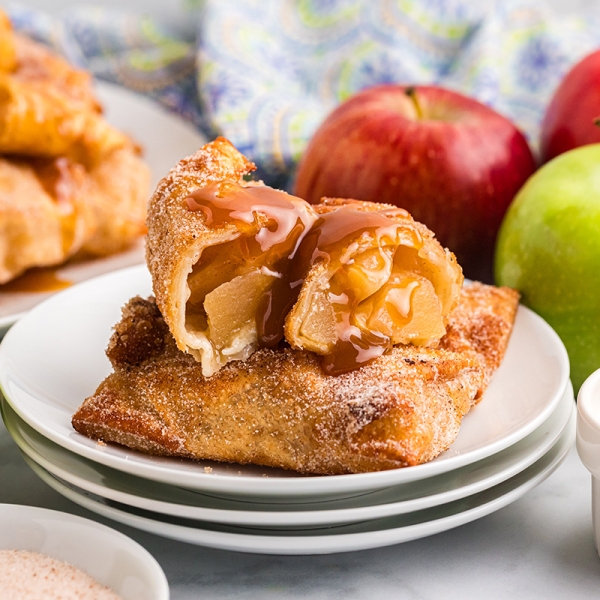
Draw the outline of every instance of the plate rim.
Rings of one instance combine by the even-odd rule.
[[[333,533],[327,536],[322,535],[293,537],[223,532],[169,523],[130,513],[112,506],[107,506],[74,491],[32,461],[31,467],[38,476],[56,491],[78,504],[100,515],[154,534],[192,544],[232,551],[279,555],[326,554],[348,552],[388,546],[419,539],[454,528],[483,517],[502,508],[515,501],[549,477],[562,463],[573,446],[575,439],[576,420],[572,420],[569,427],[549,452],[524,471],[493,488],[483,491],[482,495],[504,486],[509,487],[508,491],[463,511],[458,511],[437,519],[433,518],[424,522],[404,526],[379,529],[372,531],[349,533]],[[205,539],[199,541],[198,537],[191,536],[189,532],[201,532]],[[277,540],[281,546],[265,544],[266,540],[270,541]],[[526,471],[530,471],[530,476],[523,477]],[[542,463],[550,457],[548,464]],[[160,524],[158,530],[153,524]],[[431,512],[440,507],[432,507]],[[262,543],[262,547],[255,545]]]
[[[244,495],[269,496],[299,496],[333,494],[377,489],[432,476],[461,467],[499,452],[529,434],[548,418],[562,398],[569,381],[569,365],[567,352],[557,333],[538,315],[520,304],[518,309],[543,328],[554,341],[562,367],[559,380],[552,396],[541,411],[525,425],[515,432],[474,451],[456,455],[440,461],[433,461],[408,468],[365,473],[324,476],[278,477],[260,478],[241,475],[235,476],[215,473],[205,474],[202,469],[191,471],[179,470],[174,477],[173,467],[157,464],[147,455],[128,449],[123,449],[125,456],[117,456],[102,452],[95,446],[89,446],[76,440],[90,440],[74,431],[72,436],[59,435],[34,415],[23,410],[19,403],[14,400],[9,392],[10,372],[7,368],[10,346],[30,318],[67,298],[72,294],[79,294],[85,287],[102,285],[107,278],[140,279],[133,284],[139,287],[149,283],[150,277],[146,266],[142,264],[111,272],[80,283],[57,293],[35,307],[9,330],[0,346],[0,387],[6,399],[16,413],[35,430],[59,445],[84,457],[115,469],[149,479],[197,490],[236,493],[243,487]],[[136,457],[136,461],[127,460],[127,454]],[[276,489],[285,480],[284,489]]]
[[[524,443],[549,421],[555,417],[556,423],[551,424],[552,429],[535,442],[534,446],[514,460],[511,464],[466,485],[446,492],[439,492],[405,500],[341,509],[329,509],[299,510],[271,511],[232,509],[217,509],[200,505],[182,505],[164,500],[149,499],[133,492],[111,489],[106,494],[104,486],[85,479],[83,475],[72,474],[65,466],[56,465],[42,453],[42,448],[36,448],[24,437],[16,413],[0,399],[0,406],[7,430],[21,451],[37,464],[54,476],[82,490],[125,505],[170,516],[176,515],[192,520],[205,521],[224,524],[254,526],[265,525],[280,526],[321,525],[357,522],[363,520],[388,517],[427,509],[476,494],[504,482],[535,463],[556,444],[576,415],[576,408],[572,386],[569,386],[555,410],[540,427],[518,443]],[[146,505],[132,503],[123,498],[139,498],[150,502]],[[60,452],[75,456],[77,460],[87,460],[55,444]],[[40,445],[49,440],[33,430],[40,438]],[[497,457],[489,457],[481,461],[495,461]],[[477,462],[464,468],[468,469],[477,466]],[[245,521],[240,520],[240,513],[244,513]],[[201,514],[192,517],[194,509]],[[17,428],[17,437],[13,430]],[[118,470],[116,474],[123,475]]]

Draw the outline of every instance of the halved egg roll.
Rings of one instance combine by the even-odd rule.
[[[175,166],[159,184],[149,203],[148,214],[147,260],[158,305],[180,349],[189,353],[201,362],[204,375],[210,376],[231,360],[246,360],[257,348],[273,346],[283,338],[284,318],[295,300],[300,282],[290,282],[289,277],[299,243],[316,218],[314,211],[305,201],[274,189],[243,180],[255,167],[224,138],[218,138]]]
[[[71,420],[75,429],[83,435],[150,453],[270,466],[317,474],[355,473],[408,466],[428,461],[447,449],[457,436],[462,419],[480,395],[485,382],[484,371],[492,372],[505,352],[519,298],[513,291],[479,285],[462,291],[463,314],[454,321],[455,333],[462,340],[459,352],[447,348],[444,337],[438,349],[400,345],[366,365],[334,378],[324,374],[314,353],[284,347],[257,350],[246,362],[231,362],[212,377],[204,377],[201,365],[187,354],[179,351],[153,299],[134,298],[124,307],[122,320],[117,325],[106,352],[114,368],[92,396],[86,399]]]
[[[453,254],[443,248],[428,228],[417,222],[404,210],[389,205],[351,200],[325,198],[315,209],[319,216],[298,250],[298,269],[306,274],[297,302],[286,318],[285,333],[287,341],[295,348],[308,350],[324,356],[323,367],[326,373],[335,375],[352,369],[379,356],[396,344],[409,343],[419,346],[435,346],[445,333],[445,326],[448,316],[457,303],[463,280],[462,271]]]

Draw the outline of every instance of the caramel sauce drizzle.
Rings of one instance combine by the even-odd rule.
[[[63,251],[66,256],[72,249],[77,231],[78,215],[74,203],[76,192],[76,178],[82,168],[65,157],[51,158],[37,158],[30,161],[38,180],[46,192],[56,203],[59,209],[61,217]]]
[[[283,328],[285,317],[293,305],[299,292],[299,286],[292,286],[289,275],[292,269],[294,257],[303,238],[316,218],[314,211],[304,200],[265,186],[244,187],[234,182],[210,184],[191,193],[183,202],[189,211],[200,211],[204,214],[206,226],[217,229],[233,223],[245,235],[241,240],[244,257],[249,263],[273,273],[275,278],[272,286],[261,299],[256,316],[258,342],[261,347],[273,347],[283,339]]]
[[[322,358],[321,367],[327,375],[338,375],[357,368],[377,358],[392,347],[392,340],[389,336],[361,325],[357,317],[357,312],[364,298],[350,279],[349,270],[357,257],[366,250],[376,251],[378,263],[389,266],[390,273],[396,249],[401,245],[419,249],[424,245],[419,233],[410,226],[412,219],[407,212],[401,209],[388,209],[377,212],[367,212],[350,203],[321,215],[305,238],[299,251],[301,268],[305,272],[318,261],[326,261],[334,274],[330,280],[329,298],[336,318],[337,340],[332,352]],[[409,322],[410,318],[411,295],[415,288],[414,282],[400,284],[390,278],[373,296],[380,296],[379,303],[392,300],[395,310],[395,321]]]
[[[387,265],[390,273],[396,249],[401,246],[419,249],[424,245],[421,236],[412,226],[412,217],[402,209],[387,209],[377,212],[360,211],[359,204],[347,203],[319,216],[301,199],[268,187],[245,187],[232,183],[214,183],[194,191],[183,201],[187,210],[203,212],[206,226],[217,229],[233,223],[244,233],[242,248],[245,260],[276,273],[274,283],[261,300],[256,317],[259,346],[272,347],[282,340],[285,317],[297,299],[303,281],[310,268],[319,261],[326,261],[334,274],[330,281],[329,299],[335,312],[337,340],[332,352],[322,358],[322,367],[326,374],[336,375],[355,369],[377,358],[392,346],[391,336],[363,327],[356,316],[363,298],[350,280],[349,269],[357,256],[369,249],[378,253],[377,260]],[[392,277],[374,295],[376,308],[386,301],[393,305],[394,320],[408,322],[411,317],[411,295],[418,284],[416,280],[399,282]]]

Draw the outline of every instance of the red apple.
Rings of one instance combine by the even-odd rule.
[[[541,125],[541,159],[546,162],[558,155],[579,146],[600,142],[600,128],[594,124],[600,115],[600,51],[596,51],[583,59],[569,71],[557,89],[547,109]]]
[[[334,110],[315,133],[299,165],[295,193],[313,203],[324,196],[345,197],[390,203],[404,208],[434,231],[440,242],[454,252],[466,275],[471,278],[491,282],[495,238],[504,213],[518,190],[535,169],[535,163],[525,138],[511,122],[483,104],[455,92],[434,86],[415,86],[383,85],[362,91]]]

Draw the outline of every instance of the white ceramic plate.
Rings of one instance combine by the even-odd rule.
[[[148,296],[151,290],[149,274],[143,265],[102,276],[59,293],[32,310],[8,332],[0,348],[0,384],[7,400],[18,415],[32,427],[52,441],[84,457],[127,473],[181,487],[238,496],[301,497],[320,495],[349,495],[422,479],[464,466],[496,453],[524,438],[546,420],[556,407],[567,387],[569,367],[566,351],[558,336],[542,319],[526,308],[520,306],[506,355],[483,399],[464,420],[458,438],[449,450],[430,463],[408,468],[366,474],[308,477],[273,469],[149,456],[115,445],[101,445],[75,432],[70,424],[71,416],[111,370],[104,352],[113,326],[119,320],[121,306],[134,295]]]
[[[0,504],[0,549],[34,551],[68,563],[86,572],[98,582],[112,589],[124,600],[169,600],[169,592],[167,580],[160,566],[148,551],[125,535],[99,523],[66,513],[34,507],[6,504]]]
[[[123,131],[131,135],[144,149],[144,157],[152,172],[152,189],[177,161],[198,149],[206,140],[193,126],[176,115],[168,112],[151,100],[115,85],[99,82],[97,86],[97,94],[105,108],[105,114],[108,121]],[[71,262],[56,270],[57,277],[75,283],[86,280],[105,273],[144,262],[143,242],[141,241],[128,251],[107,257],[77,262]],[[52,292],[15,292],[3,291],[0,285],[0,337],[19,318],[27,311],[52,294]]]
[[[557,408],[545,422],[526,438],[494,456],[445,474],[344,500],[289,505],[261,503],[218,498],[128,475],[83,458],[49,441],[23,422],[6,403],[2,404],[4,421],[9,432],[19,447],[28,457],[53,475],[69,484],[106,499],[130,506],[167,515],[196,520],[237,525],[279,527],[329,526],[335,524],[355,522],[417,511],[450,502],[482,491],[509,479],[541,458],[557,441],[576,414],[572,385],[567,390]]]
[[[568,427],[555,445],[538,461],[512,478],[487,490],[460,500],[422,511],[349,525],[334,526],[323,530],[308,529],[289,531],[244,528],[164,517],[155,513],[131,509],[123,505],[110,505],[104,500],[72,487],[54,477],[34,462],[26,458],[33,470],[51,487],[73,501],[99,514],[125,524],[166,537],[189,543],[230,550],[266,554],[323,554],[354,551],[391,545],[424,537],[450,529],[492,513],[518,499],[549,476],[565,458],[575,439],[575,420],[571,419]]]

